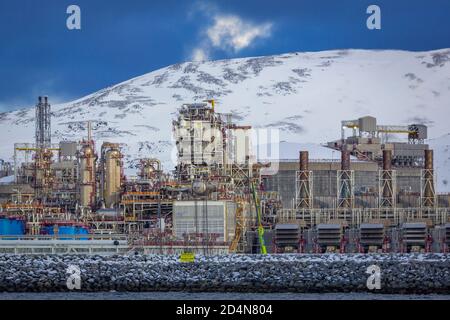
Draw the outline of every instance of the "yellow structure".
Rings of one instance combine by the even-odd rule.
[[[121,161],[122,155],[119,148],[119,144],[105,142],[102,146],[102,189],[103,197],[105,204],[106,208],[111,208],[119,204],[120,198],[121,187],[122,177],[122,165]]]
[[[96,158],[94,150],[92,145],[87,144],[82,147],[80,152],[79,161],[80,187],[80,205],[84,207],[92,206],[95,201],[95,164]]]

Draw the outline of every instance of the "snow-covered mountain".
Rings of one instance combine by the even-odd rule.
[[[198,102],[215,98],[217,112],[231,113],[237,122],[258,127],[280,128],[281,140],[290,143],[317,144],[340,138],[340,121],[366,115],[375,116],[380,124],[399,124],[422,123],[429,125],[430,144],[436,149],[436,161],[439,191],[450,191],[450,128],[448,122],[450,118],[450,48],[427,52],[352,50],[340,50],[319,52],[293,53],[271,56],[203,62],[187,62],[173,65],[104,89],[75,101],[52,106],[52,140],[78,140],[86,134],[86,121],[91,120],[98,146],[103,140],[125,143],[126,163],[132,167],[138,157],[158,157],[162,159],[166,170],[172,169],[173,150],[171,121],[182,103]],[[0,158],[11,160],[14,142],[33,142],[34,128],[34,108],[30,108],[0,114]],[[281,158],[291,157],[283,154],[283,150],[298,152],[290,148],[282,148]]]

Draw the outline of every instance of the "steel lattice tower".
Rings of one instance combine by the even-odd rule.
[[[48,102],[48,96],[41,97],[40,95],[37,105],[36,103],[36,131],[35,135],[36,139],[36,149],[45,149],[51,147],[51,122],[50,105]]]

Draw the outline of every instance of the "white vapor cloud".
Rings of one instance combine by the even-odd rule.
[[[201,39],[200,44],[191,49],[190,54],[191,61],[206,61],[211,59],[212,54],[215,50],[219,50],[234,54],[246,48],[251,46],[258,40],[270,37],[272,32],[272,28],[273,24],[269,22],[261,23],[256,23],[248,21],[237,15],[233,14],[225,14],[220,12],[215,6],[201,2],[197,2],[192,11],[189,15],[192,20],[196,13],[200,13],[210,21],[203,29],[200,33]]]
[[[267,23],[256,25],[243,21],[240,17],[233,15],[227,15],[225,16],[215,16],[213,25],[207,29],[206,33],[213,47],[236,52],[241,50],[249,46],[258,38],[265,38],[270,36],[272,27],[272,23]]]
[[[191,60],[195,62],[201,62],[209,60],[209,56],[206,49],[204,48],[199,47],[194,49],[191,56]]]

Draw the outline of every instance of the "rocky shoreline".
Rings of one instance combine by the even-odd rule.
[[[247,292],[301,292],[310,293],[333,292],[371,292],[417,294],[435,293],[450,294],[450,254],[353,254],[301,255],[297,254],[275,255],[249,255],[197,256],[194,263],[181,263],[178,256],[156,255],[105,256],[61,255],[10,255],[2,254],[0,258],[0,292],[51,292],[74,291],[96,292],[115,291],[138,291]],[[380,268],[380,289],[369,290],[367,286],[368,273],[367,268],[373,264]],[[71,274],[67,271],[70,266],[80,271],[80,289],[69,290],[67,284]]]

